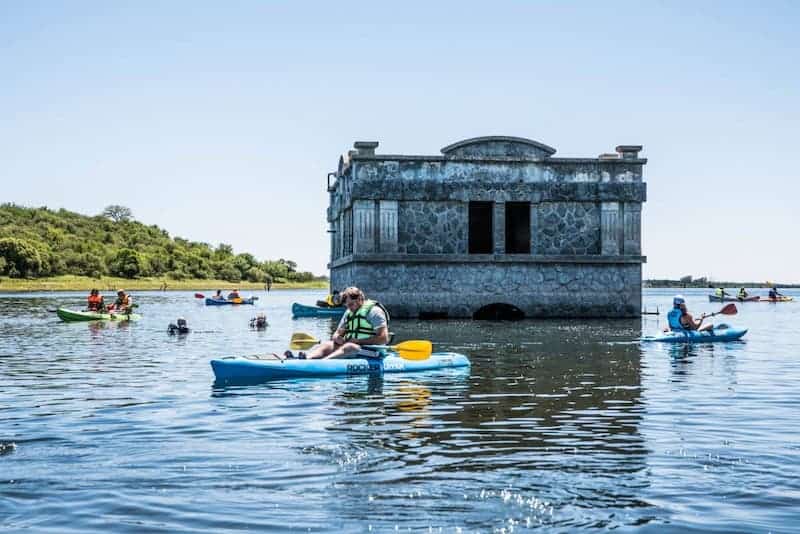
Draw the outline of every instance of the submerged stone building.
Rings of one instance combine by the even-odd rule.
[[[617,146],[615,154],[603,154],[596,158],[556,158],[555,149],[535,141],[518,137],[494,136],[463,140],[441,149],[441,155],[376,155],[377,142],[356,142],[353,149],[340,158],[337,172],[328,174],[331,288],[340,289],[354,284],[385,305],[394,317],[442,318],[447,317],[634,317],[641,312],[641,208],[647,194],[642,172],[647,160],[639,157],[641,146]]]

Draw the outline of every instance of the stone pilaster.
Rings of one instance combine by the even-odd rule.
[[[398,252],[398,202],[381,200],[379,204],[379,251],[383,253],[394,253]]]
[[[641,204],[637,203],[624,203],[623,208],[624,228],[623,255],[641,255]]]
[[[622,233],[622,223],[620,213],[620,203],[616,202],[603,202],[601,205],[601,255],[620,255],[622,249],[621,245]]]
[[[505,254],[505,211],[506,205],[505,201],[499,201],[494,204],[493,216],[494,234],[493,232],[494,246],[494,254]]]
[[[376,232],[375,202],[370,200],[355,200],[353,203],[353,254],[360,254],[375,252]]]
[[[531,203],[530,208],[530,227],[531,249],[531,254],[539,254],[539,240],[538,236],[539,228],[539,207],[538,203]]]

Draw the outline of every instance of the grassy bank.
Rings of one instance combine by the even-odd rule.
[[[0,277],[0,292],[49,291],[86,291],[95,288],[105,291],[111,291],[121,287],[127,290],[161,290],[166,282],[166,290],[200,290],[208,292],[218,289],[225,290],[236,288],[243,290],[264,290],[266,286],[262,283],[243,282],[235,283],[219,280],[196,279],[176,280],[161,278],[145,278],[129,279],[113,277],[92,278],[88,277],[71,275],[31,279],[27,279]],[[328,280],[315,280],[308,282],[272,283],[272,289],[326,289],[328,285]]]

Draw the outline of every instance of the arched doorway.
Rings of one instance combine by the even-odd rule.
[[[517,307],[506,303],[493,303],[482,307],[473,313],[473,319],[478,320],[512,321],[521,320],[525,318],[525,315],[523,311]]]

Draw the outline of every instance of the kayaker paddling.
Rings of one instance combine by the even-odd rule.
[[[336,308],[342,306],[342,299],[340,294],[338,290],[334,290],[331,294],[327,295],[325,299],[317,301],[317,306],[324,308]]]
[[[668,328],[664,331],[686,331],[684,330],[701,332],[706,331],[713,330],[713,323],[702,324],[707,315],[703,313],[697,321],[690,315],[686,306],[685,299],[682,295],[676,295],[673,300],[673,309],[667,314],[668,324]]]
[[[363,346],[378,345],[386,345],[389,341],[388,314],[383,306],[376,301],[366,299],[363,292],[355,287],[349,287],[342,292],[342,300],[347,308],[331,340],[322,343],[311,349],[305,358],[312,359],[345,357],[364,350]]]
[[[109,307],[109,313],[119,313],[130,314],[133,306],[133,302],[132,297],[123,290],[123,289],[117,290],[117,298],[113,304],[113,305]]]
[[[725,297],[730,295],[725,291],[725,289],[721,287],[720,287],[715,290],[715,295],[721,299],[721,300],[725,298]]]
[[[739,300],[743,300],[747,298],[748,298],[749,294],[748,293],[744,287],[743,287],[739,289],[739,291],[737,297]]]
[[[772,300],[776,300],[784,296],[778,291],[777,286],[773,285],[772,285],[769,291],[768,297]]]
[[[106,310],[103,296],[100,294],[98,289],[92,289],[87,299],[87,310],[101,312]]]

